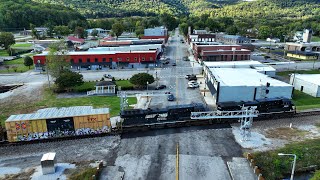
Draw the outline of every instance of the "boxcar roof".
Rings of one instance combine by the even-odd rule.
[[[52,152],[48,153],[47,153],[42,156],[41,161],[43,161],[54,160],[56,155],[56,153]]]
[[[28,114],[11,115],[6,121],[6,122],[11,121],[30,120],[46,119],[57,118],[67,117],[80,116],[89,115],[104,114],[108,114],[109,112],[109,108],[103,108],[95,109],[94,110],[92,106],[73,106],[73,107],[49,108],[41,109],[34,113]]]

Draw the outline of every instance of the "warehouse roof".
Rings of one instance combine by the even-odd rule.
[[[278,80],[271,78],[268,76],[258,72],[256,70],[249,68],[210,68],[210,71],[217,81],[219,81],[221,86],[258,86],[265,85],[267,82],[270,83],[270,86],[292,86],[288,84]]]
[[[30,120],[46,119],[57,118],[69,117],[78,116],[92,115],[101,114],[108,114],[109,112],[109,108],[103,108],[95,109],[94,110],[92,106],[75,106],[71,107],[67,107],[55,108],[57,107],[41,109],[34,113],[28,114],[11,115],[6,121],[6,122],[11,121]]]
[[[318,85],[320,85],[320,74],[295,74],[295,78],[298,79],[312,83]]]
[[[211,68],[250,68],[255,69],[261,71],[261,70],[266,71],[274,71],[276,70],[272,67],[268,65],[263,64],[257,61],[247,60],[249,61],[232,61],[214,62],[203,62],[206,67]]]

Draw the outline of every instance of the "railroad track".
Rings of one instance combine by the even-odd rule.
[[[120,135],[124,133],[127,133],[139,131],[145,131],[157,129],[173,128],[193,126],[202,126],[223,123],[231,123],[231,121],[227,122],[226,121],[210,120],[211,119],[203,120],[193,120],[189,119],[191,120],[179,121],[174,121],[170,122],[158,123],[139,125],[134,125],[125,127],[121,130],[116,130],[108,133],[98,134],[87,135],[77,136],[73,136],[57,138],[47,139],[42,139],[30,141],[24,141],[11,143],[7,141],[4,141],[0,142],[0,147],[19,146],[23,145],[32,144],[46,143],[64,141],[81,139],[108,136],[113,136]],[[290,118],[297,118],[305,116],[311,116],[320,115],[320,111],[313,110],[311,111],[305,111],[299,112],[291,116]],[[288,116],[275,116],[271,118],[274,119],[281,119],[288,118]],[[260,120],[267,121],[265,120],[270,120],[270,118],[261,118],[263,119],[258,119]],[[232,120],[234,124],[234,119],[232,119]]]

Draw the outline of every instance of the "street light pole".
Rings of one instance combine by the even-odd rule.
[[[291,175],[290,180],[293,180],[295,168],[296,162],[296,155],[294,154],[290,154],[278,153],[279,156],[293,156],[294,158],[293,162]]]
[[[149,82],[147,80],[147,102],[148,100],[148,86]]]
[[[285,51],[286,39],[286,35],[282,35],[284,36],[284,47],[283,45],[284,49],[284,53],[283,57],[285,58]]]

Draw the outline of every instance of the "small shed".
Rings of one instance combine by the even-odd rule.
[[[295,89],[310,95],[316,97],[320,97],[320,74],[292,74],[290,80],[290,84],[294,84],[293,85]]]
[[[97,82],[95,86],[95,90],[89,91],[88,90],[87,95],[112,95],[116,93],[116,86],[114,82],[112,81],[99,81],[101,82]]]
[[[50,152],[51,153],[47,153],[43,155],[41,159],[41,163],[42,171],[43,175],[49,174],[53,174],[55,173],[56,161],[56,153]]]

